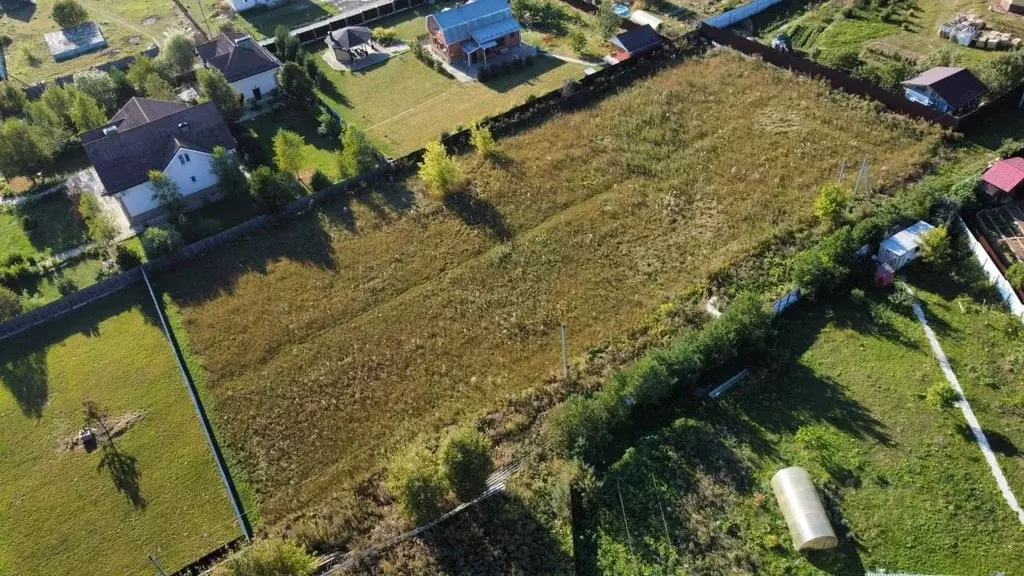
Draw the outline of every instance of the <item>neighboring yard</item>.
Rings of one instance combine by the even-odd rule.
[[[333,181],[339,180],[338,159],[341,148],[340,139],[317,135],[318,121],[303,110],[286,106],[269,114],[265,114],[245,123],[245,126],[252,130],[270,159],[274,159],[273,139],[280,129],[290,130],[297,133],[305,139],[306,143],[302,150],[304,169],[299,174],[306,183],[313,171],[319,169]]]
[[[120,0],[116,2],[97,0],[78,0],[89,13],[89,19],[99,24],[109,47],[59,63],[54,61],[45,43],[43,34],[60,29],[52,20],[51,13],[55,0],[37,0],[34,4],[15,10],[0,20],[0,33],[11,37],[14,43],[5,50],[11,75],[30,84],[89,68],[105,62],[139,52],[154,43],[162,45],[170,31],[177,29],[183,30],[185,23],[178,13],[173,3],[167,0]]]
[[[776,232],[808,227],[817,187],[833,178],[841,158],[878,157],[872,180],[883,187],[912,174],[938,141],[936,131],[895,116],[879,116],[870,104],[831,94],[821,85],[730,53],[718,53],[679,65],[578,113],[564,115],[500,143],[507,158],[493,165],[464,156],[472,192],[440,202],[423,198],[417,180],[386,182],[347,201],[327,204],[311,215],[196,260],[159,281],[181,308],[184,327],[205,374],[219,431],[261,493],[263,516],[273,523],[344,481],[376,469],[394,445],[537,383],[558,366],[558,324],[568,323],[570,350],[574,355],[637,324],[644,315]]]
[[[66,573],[70,568],[78,575],[153,574],[147,555],[152,552],[170,573],[240,536],[229,501],[184,384],[144,288],[136,287],[60,319],[17,339],[4,342],[0,356],[0,474],[0,524],[4,525],[0,546],[0,573],[30,576]],[[80,448],[68,449],[67,444],[83,425],[83,400],[93,399],[109,412],[111,425],[128,425],[114,441],[118,453],[111,467],[99,468],[102,449],[88,454]]]
[[[927,388],[946,381],[913,313],[896,311],[881,295],[860,293],[823,304],[803,304],[785,313],[778,328],[791,363],[764,377],[747,379],[717,400],[693,399],[679,409],[688,416],[641,441],[610,469],[598,494],[592,561],[609,573],[622,573],[632,566],[616,487],[620,488],[637,556],[644,567],[682,566],[695,573],[719,573],[734,569],[759,573],[863,575],[866,571],[931,574],[1009,574],[1018,566],[1024,538],[958,408],[943,410],[925,400]],[[1024,343],[1020,321],[1007,315],[975,266],[955,272],[918,269],[909,272],[931,322],[1018,498],[1024,493],[1024,463],[1017,448],[1024,439],[1019,427]],[[834,515],[842,546],[832,552],[796,554],[768,481],[776,471],[791,464],[808,468]],[[668,535],[659,513],[659,503],[664,506]]]
[[[73,204],[66,194],[58,192],[46,197],[13,207],[0,207],[0,262],[10,254],[19,253],[26,257],[30,255],[41,256],[58,253],[88,242],[85,226],[78,218]]]

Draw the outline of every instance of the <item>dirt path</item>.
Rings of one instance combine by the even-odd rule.
[[[101,8],[95,3],[88,0],[80,0],[82,4],[90,10],[100,14],[109,19],[138,33],[143,36],[151,38],[158,47],[162,45],[158,38],[144,29],[130,23],[122,19],[116,15],[106,11]]]

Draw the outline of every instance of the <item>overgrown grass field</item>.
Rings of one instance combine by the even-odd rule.
[[[227,495],[181,377],[143,288],[132,289],[55,321],[24,336],[4,342],[0,354],[0,508],[0,524],[4,525],[0,546],[0,573],[30,576],[72,572],[83,575],[152,574],[147,554],[154,553],[167,571],[175,571],[241,535]],[[87,453],[80,447],[69,449],[68,444],[83,426],[83,403],[90,398],[108,411],[110,426],[131,422],[113,441],[117,452],[106,467],[99,467],[104,450]]]
[[[841,158],[879,157],[872,179],[882,187],[911,175],[938,140],[934,130],[898,117],[877,114],[870,104],[829,93],[824,86],[724,51],[680,64],[587,109],[560,117],[501,142],[503,156],[492,164],[467,155],[459,159],[468,176],[468,191],[441,201],[425,198],[417,179],[384,183],[349,200],[319,207],[315,214],[198,259],[160,282],[182,308],[183,324],[203,368],[220,431],[261,494],[263,515],[272,522],[346,480],[376,469],[394,446],[536,383],[559,367],[559,323],[567,323],[571,355],[631,328],[668,298],[701,283],[707,275],[776,233],[809,227],[816,189],[833,178]]]
[[[686,417],[640,442],[610,469],[597,493],[588,562],[608,573],[629,572],[634,562],[649,569],[680,566],[695,573],[740,572],[859,575],[869,571],[938,574],[1010,574],[1019,564],[1024,537],[1018,520],[1006,504],[958,408],[943,409],[926,400],[928,388],[946,382],[919,323],[909,310],[893,306],[883,295],[856,293],[823,304],[799,306],[786,312],[779,325],[786,359],[765,376],[747,379],[717,400],[690,399]],[[1023,466],[1017,448],[1024,437],[1016,426],[1022,387],[1022,325],[1003,311],[977,269],[930,272],[917,266],[910,279],[1018,498],[1024,491]],[[841,542],[835,551],[796,554],[768,481],[777,470],[792,465],[806,467],[817,482]],[[631,558],[621,507],[625,512],[638,560]]]
[[[78,0],[88,12],[88,19],[98,23],[109,47],[62,62],[55,62],[50,54],[43,34],[60,29],[51,16],[54,0],[37,0],[32,4],[13,10],[5,17],[0,18],[0,34],[9,36],[14,42],[5,50],[10,74],[29,84],[86,69],[108,61],[139,52],[155,43],[161,46],[171,31],[184,29],[184,19],[178,14],[174,4],[167,0],[119,0],[115,2],[99,0]]]

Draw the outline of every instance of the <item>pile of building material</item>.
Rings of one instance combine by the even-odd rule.
[[[1021,45],[1021,39],[1005,32],[986,29],[986,24],[981,18],[969,13],[957,13],[951,21],[941,24],[939,28],[939,36],[957,43],[963,46],[971,46],[984,49],[1001,50],[1016,48]]]

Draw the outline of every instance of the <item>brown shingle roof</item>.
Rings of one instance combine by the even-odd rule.
[[[191,108],[172,102],[133,98],[105,125],[82,134],[81,138],[86,154],[106,189],[105,195],[113,194],[147,181],[149,170],[163,170],[181,147],[209,153],[217,146],[234,150],[236,143],[225,122],[212,101]],[[105,135],[103,130],[116,126],[117,132]]]
[[[272,54],[246,34],[238,33],[222,33],[210,41],[195,47],[200,60],[206,65],[218,69],[230,83],[261,73],[278,68],[282,65]]]
[[[903,82],[904,85],[929,87],[950,105],[955,108],[965,105],[985,94],[988,90],[982,82],[967,69],[954,67],[934,67],[911,79]]]

